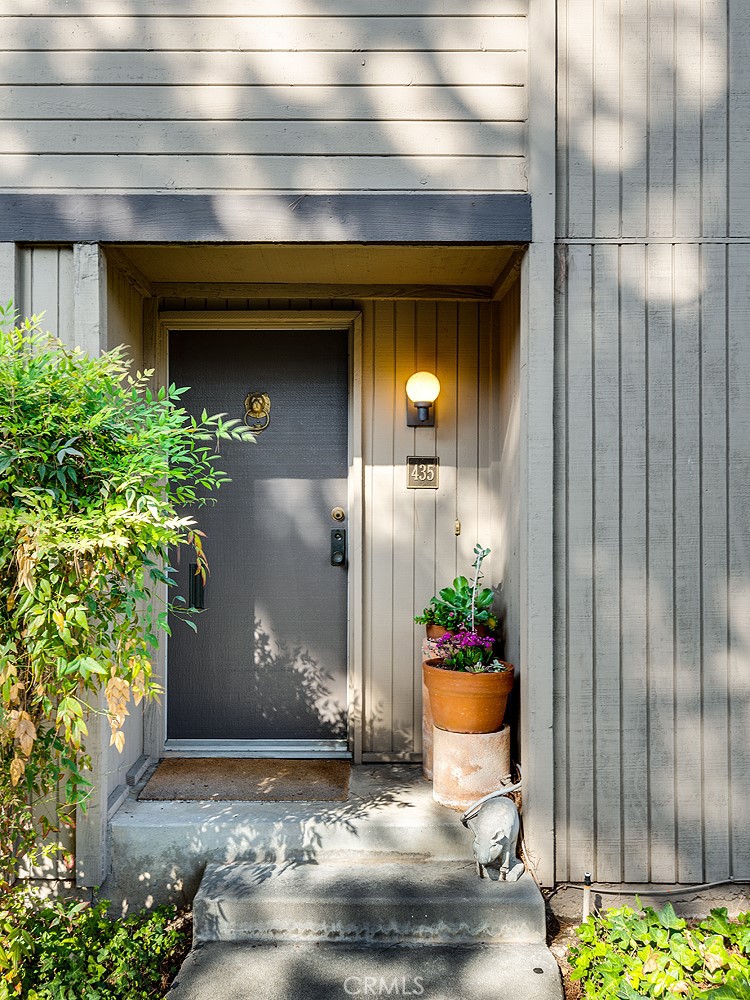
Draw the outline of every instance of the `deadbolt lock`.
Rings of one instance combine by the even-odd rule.
[[[346,567],[346,530],[339,528],[335,528],[331,530],[331,552],[330,557],[331,565]]]
[[[333,520],[337,522],[341,522],[345,520],[345,512],[343,508],[339,506],[335,506],[331,511],[331,516]]]

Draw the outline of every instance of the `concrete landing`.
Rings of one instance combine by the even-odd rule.
[[[417,862],[421,858],[471,861],[471,835],[461,825],[457,814],[434,803],[431,784],[422,778],[419,765],[361,765],[353,768],[347,801],[339,802],[138,802],[134,795],[122,805],[110,822],[111,874],[99,895],[112,901],[114,914],[166,902],[186,903],[193,899],[206,864],[246,860],[260,862],[317,862],[363,858],[397,859],[406,855]]]
[[[545,906],[539,889],[527,873],[515,884],[478,878],[473,864],[435,861],[390,863],[370,860],[357,863],[331,863],[282,866],[242,863],[208,866],[194,901],[194,944],[213,941],[270,943],[281,941],[393,942],[454,943],[545,943]]]
[[[345,1000],[349,997],[422,997],[426,1000],[562,1000],[563,995],[559,971],[553,957],[544,945],[464,945],[358,946],[337,943],[264,945],[208,943],[191,952],[166,998],[173,1000]]]

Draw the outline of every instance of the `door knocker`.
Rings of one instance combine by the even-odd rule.
[[[245,411],[244,423],[249,427],[252,432],[258,434],[267,429],[270,423],[270,414],[271,402],[268,394],[260,392],[251,392],[246,396],[244,401]]]

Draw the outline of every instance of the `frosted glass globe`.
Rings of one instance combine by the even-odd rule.
[[[425,403],[429,404],[433,403],[439,394],[440,390],[440,385],[439,381],[435,375],[426,371],[421,371],[412,375],[408,380],[406,384],[406,393],[409,399],[414,403]]]

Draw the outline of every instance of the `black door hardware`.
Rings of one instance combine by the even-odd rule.
[[[346,530],[341,528],[335,528],[331,530],[331,565],[336,566],[346,566]]]

